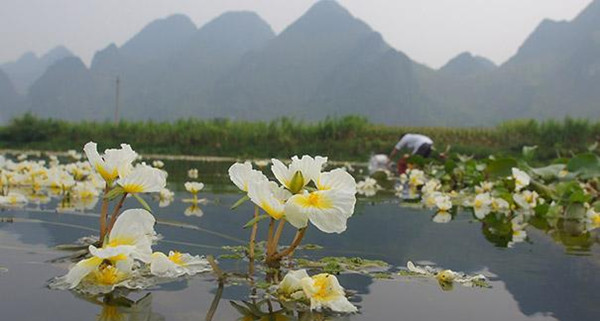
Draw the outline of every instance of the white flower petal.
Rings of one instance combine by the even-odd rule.
[[[68,284],[71,289],[76,287],[81,281],[84,278],[93,271],[102,263],[102,259],[95,257],[90,258],[82,260],[70,268],[69,272],[64,277],[64,281]]]

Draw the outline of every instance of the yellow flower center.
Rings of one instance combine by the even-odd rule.
[[[122,187],[124,191],[131,194],[134,193],[141,193],[145,191],[144,186],[140,184],[131,183],[129,184],[124,184]]]
[[[483,206],[483,202],[481,200],[477,199],[474,201],[474,205],[472,205],[476,208],[481,208]]]
[[[525,197],[526,202],[529,203],[533,203],[534,199],[534,195],[532,194],[527,194]]]
[[[99,163],[96,163],[95,166],[96,171],[103,177],[105,181],[110,182],[117,178],[118,177],[118,173],[117,169],[113,169],[111,173],[106,169]]]
[[[90,199],[95,197],[95,195],[90,191],[82,191],[79,193],[79,197],[82,199]]]
[[[185,266],[186,264],[183,260],[183,256],[181,252],[174,251],[170,256],[169,254],[169,260],[170,260],[174,263],[181,266]]]
[[[300,205],[304,207],[311,207],[319,209],[328,209],[332,207],[332,205],[331,200],[323,196],[323,194],[318,192],[313,192],[304,197],[300,199]]]
[[[321,275],[317,275],[313,277],[314,281],[314,287],[318,290],[313,294],[313,298],[320,300],[326,300],[334,294],[334,292],[329,279],[332,276],[327,274],[323,274]]]
[[[106,265],[104,266],[100,266],[94,273],[95,278],[97,283],[105,285],[112,285],[117,283],[124,278],[124,273],[120,272],[117,268],[112,265]]]

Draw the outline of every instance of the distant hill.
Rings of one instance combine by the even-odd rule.
[[[320,119],[328,115],[364,114],[367,107],[372,120],[380,121],[391,119],[400,119],[402,112],[410,110],[412,106],[423,105],[416,91],[418,85],[413,74],[413,63],[409,58],[393,49],[382,40],[381,36],[334,1],[319,1],[308,12],[260,50],[248,55],[221,81],[212,100],[213,104],[222,107],[220,117],[231,116],[246,119],[262,119],[266,117],[290,116],[311,120]],[[423,120],[422,110],[415,110],[413,116]]]
[[[42,56],[38,58],[34,53],[30,52],[24,54],[16,61],[7,63],[0,65],[0,68],[6,73],[13,83],[17,91],[22,94],[26,94],[29,87],[36,80],[46,71],[48,67],[63,58],[73,56],[73,55],[68,49],[63,46],[58,46],[48,52]]]
[[[323,0],[318,2],[301,17],[278,35],[257,14],[250,12],[225,13],[198,29],[186,16],[176,15],[152,22],[120,47],[112,44],[97,52],[89,69],[76,57],[57,59],[32,86],[21,110],[30,110],[41,116],[69,119],[110,119],[114,113],[116,77],[120,79],[120,95],[121,117],[129,119],[170,120],[187,117],[252,119],[270,119],[285,116],[308,120],[359,113],[376,122],[403,125],[440,125],[463,126],[490,125],[510,118],[561,118],[566,115],[600,119],[600,0],[595,1],[571,22],[556,22],[548,20],[541,23],[509,61],[498,67],[487,59],[468,53],[460,54],[438,70],[416,63],[403,53],[389,46],[381,36],[335,1]],[[38,59],[29,55],[20,59],[33,63]]]
[[[421,73],[422,87],[437,106],[465,114],[465,119],[456,125],[479,124],[493,124],[504,120],[516,118],[531,118],[542,119],[571,117],[600,119],[600,0],[595,0],[581,14],[572,21],[557,22],[546,19],[537,27],[511,59],[499,67],[487,72],[468,73],[465,69],[462,77],[449,76],[443,71],[451,65],[453,61],[436,73]],[[460,60],[468,61],[466,56]]]
[[[32,111],[36,114],[55,118],[75,120],[90,119],[98,119],[97,114],[93,112],[95,105],[93,105],[95,96],[94,82],[90,72],[81,60],[76,57],[68,57],[58,61],[53,65],[30,87],[29,96]]]
[[[490,72],[498,68],[498,67],[491,61],[486,58],[478,56],[475,56],[468,52],[464,52],[452,59],[440,69],[440,72],[447,76],[458,77],[469,77],[480,74]]]
[[[17,108],[21,105],[22,101],[22,97],[18,94],[6,73],[0,70],[0,123],[5,122],[13,116],[19,112]]]

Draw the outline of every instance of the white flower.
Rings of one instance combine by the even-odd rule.
[[[516,204],[521,208],[525,210],[529,210],[535,208],[537,205],[539,195],[534,191],[525,190],[520,193],[513,194],[513,198]]]
[[[378,184],[376,180],[370,177],[368,177],[363,181],[361,181],[356,184],[356,190],[357,190],[359,194],[364,195],[368,197],[374,196],[377,192],[377,191],[382,189],[382,187]]]
[[[191,193],[194,194],[196,194],[204,188],[204,184],[200,182],[186,182],[184,185],[186,190]]]
[[[408,182],[411,187],[417,187],[423,185],[425,182],[425,176],[423,171],[415,169],[413,169],[408,171]]]
[[[408,177],[406,173],[402,173],[399,177],[399,180],[402,185],[406,184],[408,181]]]
[[[480,185],[475,187],[475,190],[476,194],[480,194],[488,192],[488,193],[492,191],[494,186],[494,185],[492,182],[484,181],[480,183]]]
[[[422,200],[423,205],[427,208],[430,209],[436,207],[437,198],[444,195],[440,192],[431,192],[433,193],[428,193],[423,195]]]
[[[493,212],[500,213],[508,213],[510,210],[510,204],[505,200],[501,198],[492,198],[492,202],[491,202],[490,206]]]
[[[324,172],[320,174],[318,178],[315,182],[316,187],[320,190],[329,190],[334,189],[344,193],[347,193],[352,195],[356,194],[357,190],[357,184],[353,176],[348,173],[345,169],[341,168],[337,168],[329,172]]]
[[[491,211],[492,198],[491,197],[489,193],[485,192],[486,193],[479,194],[476,196],[472,204],[475,216],[479,219],[484,219]]]
[[[356,201],[355,196],[335,189],[330,190],[310,192],[294,195],[286,202],[284,211],[286,220],[292,224],[295,228],[302,228],[306,227],[309,220],[320,230],[327,233],[340,233],[346,230],[346,220],[353,214]]]
[[[52,169],[47,172],[46,179],[41,183],[45,186],[49,187],[50,189],[54,189],[60,191],[65,191],[69,189],[74,186],[76,182],[73,177],[69,173],[56,169]]]
[[[272,163],[271,170],[280,183],[294,193],[299,191],[311,181],[317,182],[323,166],[327,161],[326,157],[317,156],[314,158],[305,154],[300,160],[297,156],[292,156],[292,161],[288,168],[282,162],[276,159],[272,159]]]
[[[423,194],[429,194],[440,190],[441,186],[441,184],[439,180],[435,179],[432,179],[428,181],[427,182],[422,188],[421,191]]]
[[[193,169],[189,169],[188,172],[188,177],[192,179],[197,179],[198,177],[198,170],[194,168]]]
[[[231,166],[228,171],[229,176],[231,181],[241,190],[248,193],[248,186],[250,182],[268,181],[267,177],[261,172],[253,169],[250,162],[243,163],[236,163]]]
[[[511,220],[512,232],[512,238],[510,242],[508,243],[508,247],[512,247],[515,243],[519,243],[525,241],[527,234],[525,230],[526,225],[528,224],[524,223],[524,219],[522,215],[517,216]]]
[[[96,249],[93,245],[89,247],[91,253],[93,248],[98,253],[105,251],[113,251],[113,248],[126,246],[131,248],[130,254],[132,258],[148,263],[152,254],[151,245],[153,240],[156,236],[154,229],[155,219],[149,212],[143,209],[131,209],[125,211],[118,216],[113,227],[108,236],[107,240],[102,248]]]
[[[153,227],[156,220],[149,212],[139,209],[124,211],[118,218],[105,243],[101,249],[90,244],[89,250],[92,257],[81,261],[71,267],[67,275],[61,278],[59,284],[64,284],[68,288],[76,288],[84,279],[95,285],[108,286],[110,290],[126,281],[131,277],[135,259],[148,263],[151,257],[151,243],[155,235]]]
[[[254,162],[259,168],[263,168],[267,166],[271,162],[268,160],[255,160]]]
[[[530,178],[528,174],[521,170],[517,168],[512,168],[512,176],[515,182],[515,191],[519,191],[530,184]]]
[[[82,260],[70,268],[69,272],[62,278],[61,283],[65,284],[67,288],[72,289],[76,287],[86,278],[90,284],[110,287],[110,291],[129,278],[132,272],[132,268],[134,263],[133,259],[122,253],[115,253],[115,257],[103,258],[94,256],[88,259]]]
[[[28,199],[23,195],[19,193],[15,192],[9,192],[8,195],[4,196],[0,196],[0,205],[13,206],[22,206],[28,203]]]
[[[184,214],[186,216],[191,216],[202,217],[204,213],[201,208],[197,203],[192,203],[190,206],[185,209]]]
[[[306,296],[310,301],[310,306],[311,310],[320,311],[324,309],[329,309],[335,312],[346,313],[353,313],[358,311],[356,307],[349,302],[345,295],[345,292],[334,275],[323,273],[325,274],[319,274],[312,277],[306,277],[301,280],[302,287]]]
[[[283,279],[278,286],[277,292],[285,297],[292,298],[297,300],[305,297],[302,285],[301,280],[305,278],[310,278],[305,269],[301,269],[296,271],[290,271],[285,275]]]
[[[137,157],[137,153],[134,152],[128,144],[121,144],[121,149],[107,149],[102,157],[100,156],[97,150],[97,144],[93,142],[88,142],[84,147],[84,151],[91,165],[107,182],[111,182],[115,179],[120,176],[122,177],[128,174],[132,167],[132,163]]]
[[[98,198],[99,194],[99,192],[93,184],[84,182],[78,182],[71,190],[71,191],[73,198],[78,199],[93,199]]]
[[[279,186],[274,182],[262,180],[249,183],[248,192],[248,196],[252,202],[261,208],[274,219],[279,219],[284,216],[285,202],[291,197],[291,193],[287,190]]]
[[[159,207],[165,207],[169,205],[174,199],[174,197],[175,193],[166,188],[163,188],[159,193]]]
[[[440,211],[432,218],[433,222],[438,223],[447,223],[451,221],[452,219],[452,215],[446,211]]]
[[[154,160],[152,164],[153,167],[158,168],[160,169],[164,167],[164,162],[160,160]]]
[[[74,150],[68,150],[67,155],[68,153],[68,156],[75,160],[80,160],[82,156],[81,153],[78,153]]]
[[[450,197],[446,195],[440,195],[436,197],[435,198],[435,203],[437,207],[440,211],[445,212],[449,211],[452,207],[452,203]]]
[[[123,188],[126,193],[147,193],[160,192],[166,185],[166,176],[164,171],[145,165],[139,164],[126,176],[117,180],[117,184]]]
[[[170,251],[168,256],[161,252],[153,252],[150,264],[150,270],[153,275],[161,277],[175,278],[180,276],[187,275],[191,276],[200,273],[206,272],[211,270],[211,267],[207,260],[203,257],[197,256],[193,256],[187,253],[182,253],[174,251]]]
[[[397,184],[394,188],[395,194],[397,197],[402,198],[404,197],[404,185],[402,184]]]

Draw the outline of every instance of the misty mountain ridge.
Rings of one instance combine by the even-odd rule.
[[[266,22],[254,12],[226,12],[198,29],[186,15],[175,15],[152,22],[120,47],[111,44],[96,53],[89,69],[77,58],[60,50],[49,56],[56,57],[31,86],[27,96],[0,100],[0,105],[12,105],[10,116],[29,110],[38,115],[72,120],[89,119],[103,120],[112,118],[115,104],[115,81],[119,76],[121,116],[127,119],[172,120],[185,117],[222,118],[261,120],[285,116],[308,120],[317,120],[327,116],[362,114],[376,122],[403,125],[438,125],[467,126],[493,124],[511,118],[561,118],[568,114],[574,117],[600,118],[600,0],[596,0],[577,17],[570,22],[545,20],[537,27],[511,59],[499,66],[485,58],[466,52],[455,57],[438,71],[417,63],[385,42],[381,36],[335,1],[321,0],[277,36]],[[12,98],[16,81],[13,74],[6,72],[5,80],[0,76],[0,93]],[[23,66],[41,60],[29,54],[12,64]]]
[[[17,61],[5,63],[0,65],[0,69],[4,71],[7,74],[16,90],[21,94],[26,94],[29,87],[36,80],[46,71],[49,66],[62,59],[67,57],[74,56],[68,49],[63,46],[57,46],[40,57],[31,52],[24,53]]]

